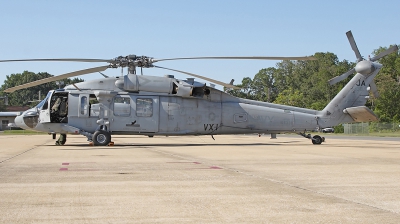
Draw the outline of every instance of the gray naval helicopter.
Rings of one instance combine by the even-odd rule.
[[[312,57],[200,57],[156,59],[150,57],[131,55],[125,57],[121,56],[110,60],[96,59],[38,59],[4,60],[0,62],[29,61],[63,61],[86,62],[105,62],[109,65],[91,68],[40,80],[7,89],[6,93],[74,76],[103,71],[109,68],[127,67],[129,71],[127,75],[120,77],[110,77],[68,85],[64,89],[52,90],[37,106],[26,111],[15,119],[16,125],[23,128],[52,133],[54,139],[56,134],[83,134],[93,145],[102,146],[113,144],[111,135],[146,135],[150,137],[158,135],[170,136],[177,135],[212,135],[231,134],[265,133],[273,136],[278,133],[293,132],[311,140],[313,144],[321,144],[326,139],[318,135],[305,134],[308,131],[330,127],[343,123],[374,121],[379,118],[365,105],[371,91],[377,96],[377,90],[373,80],[382,67],[377,60],[399,49],[395,46],[368,60],[363,59],[357,47],[351,32],[346,33],[351,46],[357,57],[356,67],[347,72],[330,80],[330,84],[334,84],[345,79],[355,72],[357,73],[322,111],[315,110],[238,98],[190,78],[180,80],[171,75],[161,77],[136,74],[136,68],[159,68],[181,73],[234,89],[239,87],[188,72],[153,65],[157,62],[172,60],[205,59],[316,60]]]

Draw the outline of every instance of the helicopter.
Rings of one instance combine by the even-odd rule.
[[[356,66],[347,72],[330,80],[331,85],[346,79],[350,74],[357,73],[322,111],[238,98],[192,78],[181,80],[169,74],[163,77],[143,75],[143,68],[157,68],[181,73],[233,89],[239,89],[232,83],[226,83],[196,74],[154,65],[159,62],[177,60],[216,59],[239,60],[317,60],[312,56],[295,57],[191,57],[156,59],[151,57],[131,55],[117,57],[113,59],[81,59],[77,58],[2,60],[0,62],[36,61],[102,62],[109,64],[56,76],[9,88],[4,91],[9,93],[18,90],[71,77],[102,71],[111,68],[128,68],[128,74],[123,76],[109,77],[72,84],[60,89],[49,91],[46,97],[36,106],[24,112],[15,118],[15,124],[19,127],[44,132],[55,135],[78,134],[85,136],[92,145],[103,146],[113,144],[112,135],[178,136],[183,135],[210,135],[214,140],[214,135],[263,133],[275,136],[280,133],[293,132],[311,140],[317,146],[326,140],[323,136],[306,134],[312,130],[335,126],[342,123],[374,121],[379,119],[365,104],[371,91],[376,97],[378,93],[373,79],[383,67],[377,60],[399,49],[396,45],[374,57],[367,60],[362,57],[357,47],[351,31],[347,31],[346,35],[357,58]],[[136,68],[140,68],[142,75],[136,74]]]

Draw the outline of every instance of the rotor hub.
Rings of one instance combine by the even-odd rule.
[[[375,72],[375,66],[374,68],[373,62],[364,60],[359,62],[358,62],[355,68],[355,70],[358,74],[359,73],[363,75],[366,75],[371,74],[374,70]]]
[[[141,67],[148,68],[153,67],[153,58],[145,56],[127,55],[129,56],[120,56],[115,58],[110,62],[110,66],[111,68],[126,67],[133,67],[133,68],[137,67]]]

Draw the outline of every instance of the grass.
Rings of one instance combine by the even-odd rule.
[[[335,133],[335,134],[340,135],[357,136],[367,136],[384,137],[400,137],[400,132],[372,132],[368,133],[352,134],[337,133],[339,134]]]

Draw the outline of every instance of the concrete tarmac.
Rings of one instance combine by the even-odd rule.
[[[312,145],[310,140],[295,136],[278,137],[278,139],[254,135],[215,136],[215,141],[209,136],[168,137],[112,136],[116,146],[102,147],[88,146],[85,137],[69,135],[65,146],[56,146],[49,135],[16,136],[0,135],[0,223],[400,223],[400,141],[340,139],[327,137],[327,142],[320,145]]]

